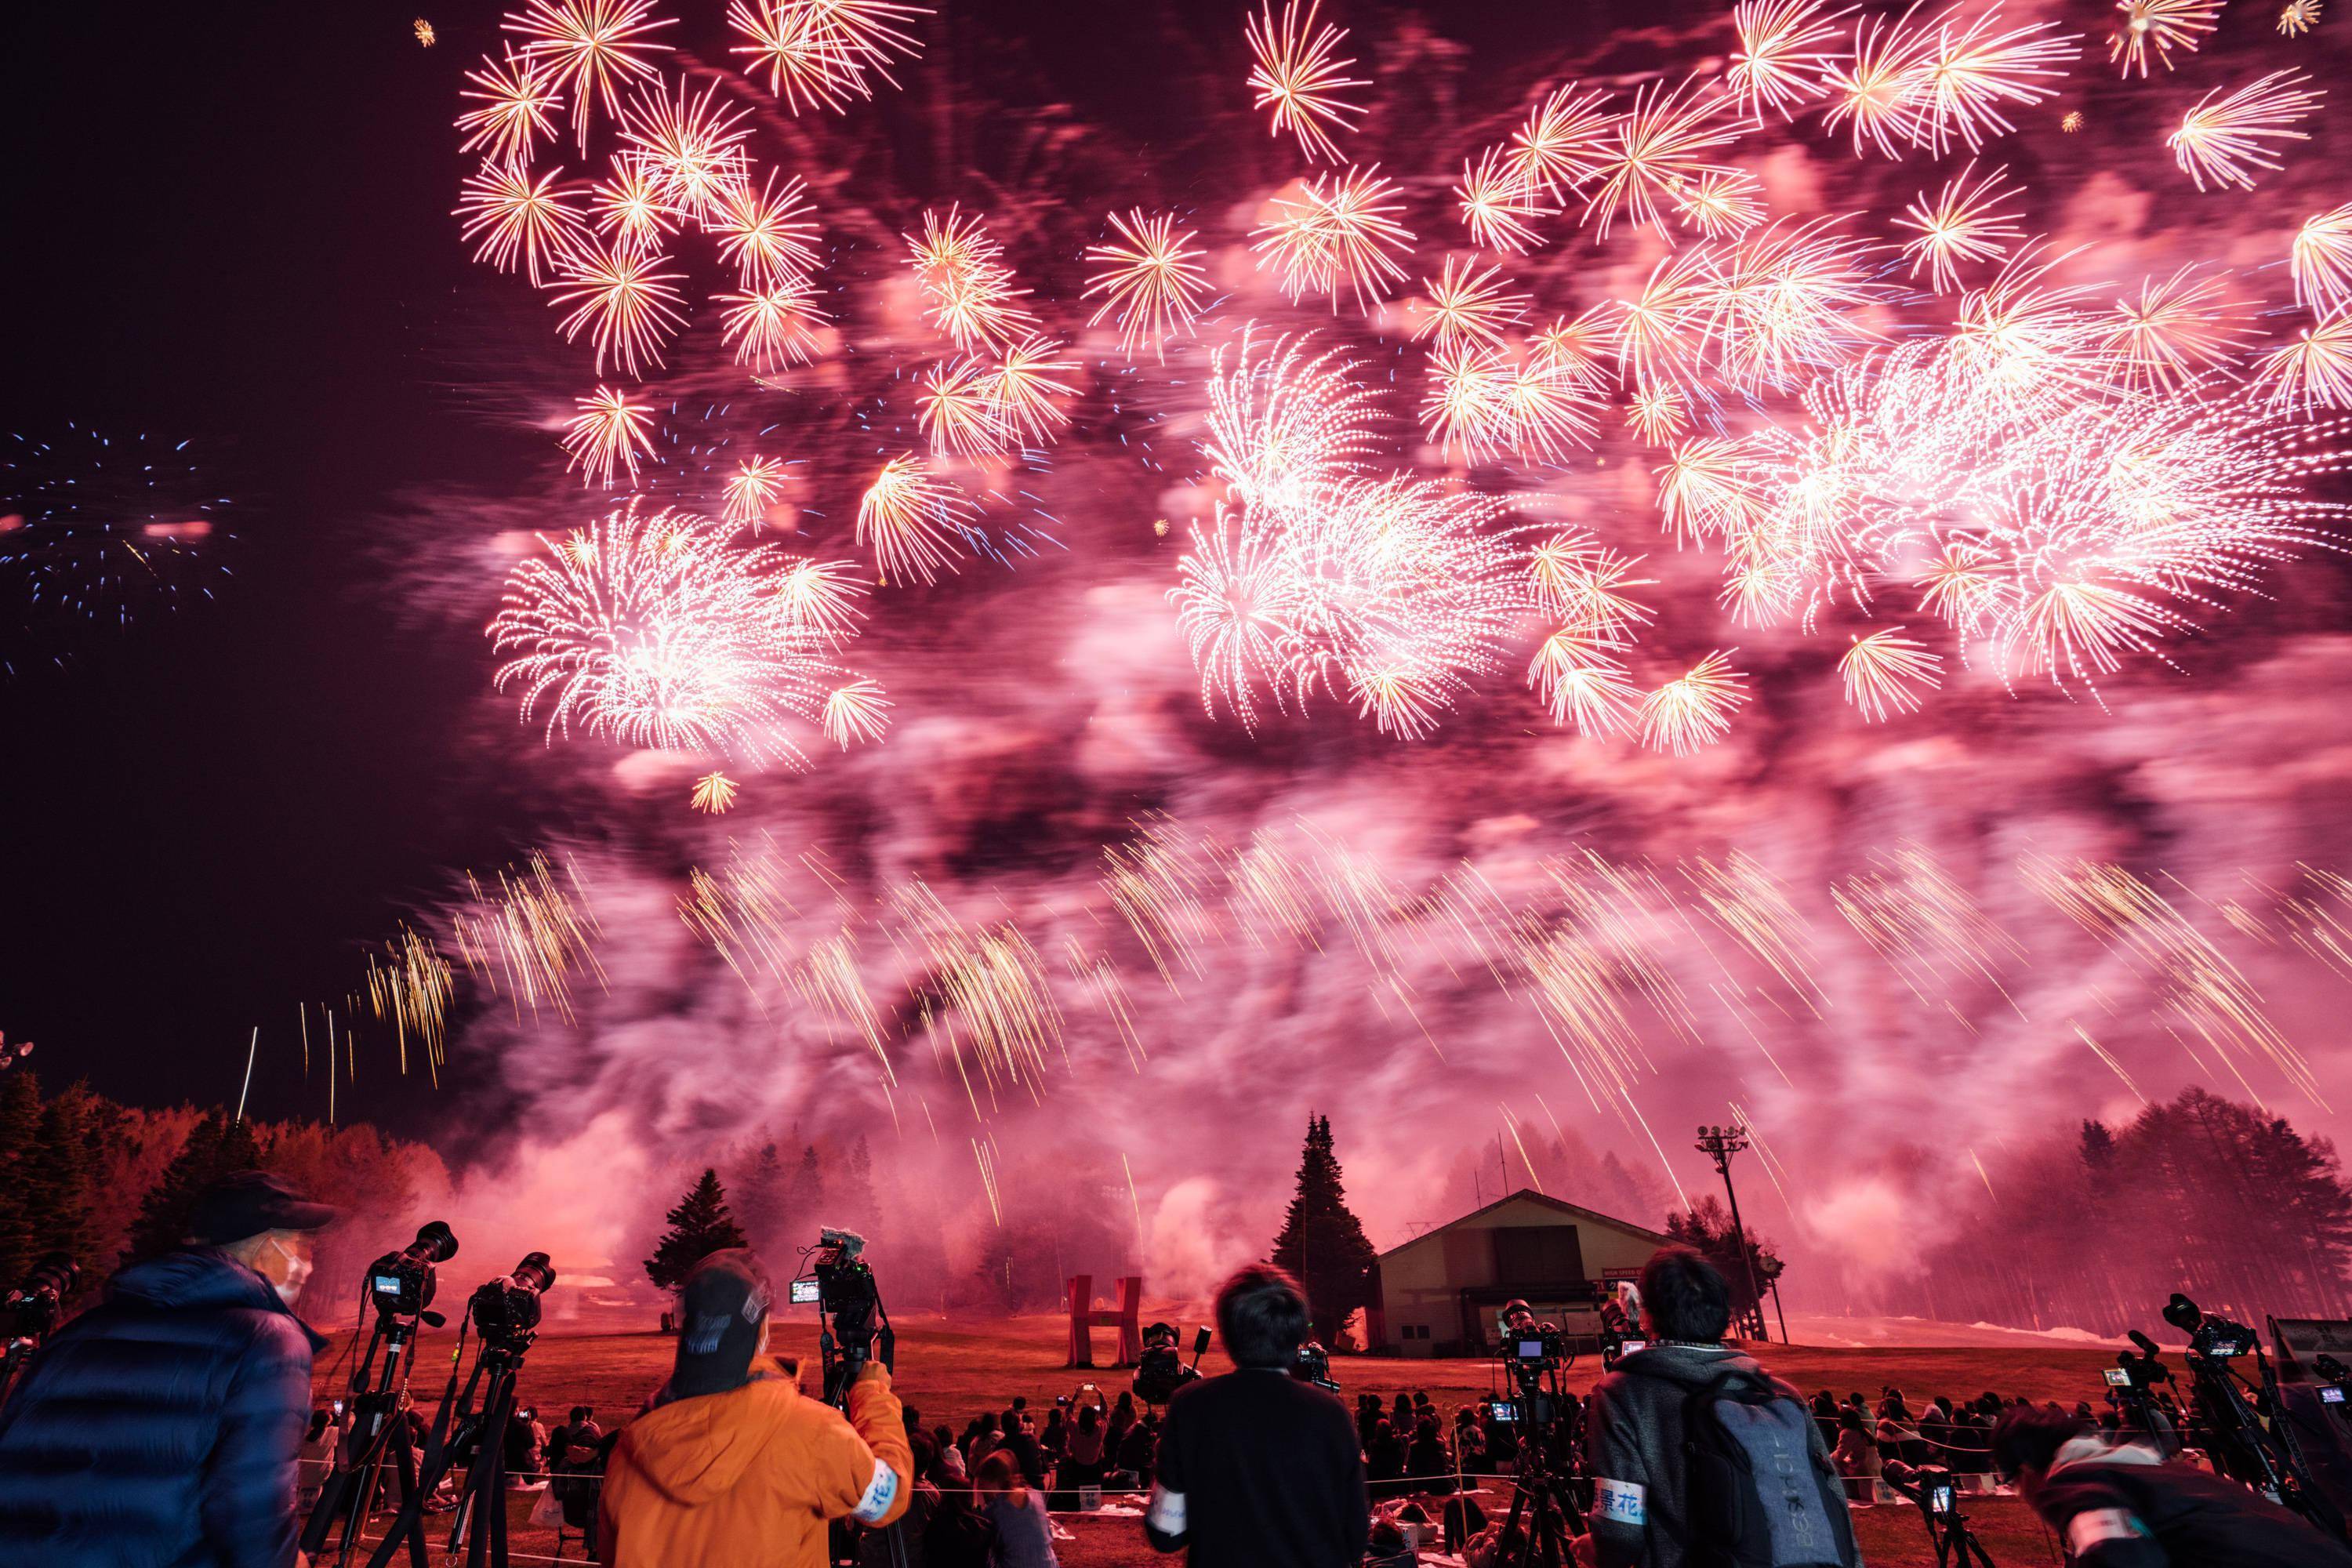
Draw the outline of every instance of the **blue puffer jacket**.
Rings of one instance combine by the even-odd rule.
[[[114,1277],[103,1303],[63,1326],[41,1348],[0,1414],[0,1568],[287,1568],[296,1559],[295,1461],[310,1409],[312,1353],[324,1342],[292,1314],[260,1275],[219,1251],[192,1248],[129,1268]]]

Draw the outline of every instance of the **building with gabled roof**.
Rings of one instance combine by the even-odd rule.
[[[1656,1249],[1670,1243],[1667,1236],[1532,1190],[1522,1189],[1381,1254],[1375,1264],[1373,1304],[1366,1312],[1367,1350],[1410,1356],[1493,1354],[1502,1304],[1524,1297],[1540,1320],[1555,1323],[1570,1335],[1591,1336],[1598,1331],[1595,1305],[1601,1292],[1613,1280],[1633,1278]]]

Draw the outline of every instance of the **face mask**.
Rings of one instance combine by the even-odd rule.
[[[254,1261],[257,1272],[260,1272],[286,1305],[293,1306],[312,1269],[310,1258],[288,1249],[277,1237],[271,1237],[262,1254],[257,1254]],[[278,1277],[271,1268],[262,1267],[263,1256],[273,1250],[284,1270],[283,1278]]]

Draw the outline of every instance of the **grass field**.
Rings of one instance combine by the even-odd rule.
[[[1885,1384],[1904,1388],[1916,1407],[1937,1393],[1966,1398],[1988,1389],[2036,1399],[2095,1399],[2111,1352],[2096,1348],[2007,1344],[1962,1348],[1775,1346],[1759,1348],[1769,1366],[1803,1390],[1860,1391],[1874,1400]],[[1017,1394],[1042,1408],[1089,1376],[1115,1393],[1126,1386],[1125,1373],[1075,1373],[1063,1367],[1062,1325],[1044,1317],[966,1326],[935,1319],[899,1324],[897,1386],[903,1400],[920,1410],[924,1425],[957,1426],[982,1409],[1002,1409]],[[574,1403],[593,1405],[606,1427],[632,1414],[667,1374],[676,1342],[656,1332],[550,1334],[530,1352],[519,1385],[523,1404],[536,1405],[551,1426]],[[1444,1409],[1490,1392],[1493,1369],[1487,1362],[1336,1357],[1333,1370],[1346,1394],[1424,1391]],[[2009,1498],[1970,1499],[1969,1518],[2000,1564],[2059,1563],[2054,1544],[2023,1505]],[[1116,1568],[1165,1562],[1148,1551],[1134,1519],[1071,1517],[1062,1521],[1071,1536],[1059,1553],[1068,1568]],[[1921,1568],[1933,1562],[1918,1514],[1908,1505],[1857,1510],[1857,1528],[1868,1562],[1882,1568]],[[428,1332],[417,1360],[411,1394],[430,1416],[446,1377],[454,1329]],[[814,1365],[814,1323],[779,1320],[775,1350]],[[520,1527],[531,1499],[515,1499],[516,1558],[551,1552],[553,1533]],[[341,1394],[341,1375],[331,1376],[341,1342],[320,1360],[318,1387],[321,1401]],[[1598,1376],[1598,1361],[1589,1360],[1570,1370],[1568,1382],[1580,1393]],[[1211,1373],[1226,1366],[1213,1348],[1201,1364]],[[575,1540],[564,1549],[568,1560],[580,1555]]]

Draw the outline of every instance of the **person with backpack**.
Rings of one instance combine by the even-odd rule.
[[[1694,1249],[1671,1246],[1655,1253],[1643,1270],[1639,1289],[1647,1348],[1623,1357],[1596,1386],[1585,1408],[1585,1459],[1594,1488],[1589,1534],[1578,1554],[1597,1568],[1859,1568],[1860,1561],[1843,1487],[1811,1410],[1795,1389],[1770,1377],[1754,1359],[1721,1342],[1730,1322],[1728,1289],[1720,1273]]]

